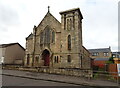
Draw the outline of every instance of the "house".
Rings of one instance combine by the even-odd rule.
[[[120,52],[112,52],[113,59],[115,64],[116,64],[120,63]]]
[[[93,64],[91,65],[102,67],[104,67],[107,61],[109,61],[109,58],[112,57],[111,48],[110,47],[108,48],[104,48],[92,49],[88,49],[90,53],[90,57],[93,59]]]
[[[1,44],[0,47],[0,64],[8,64],[10,65],[13,64],[11,65],[16,64],[21,64],[22,66],[25,54],[25,49],[18,43],[10,43],[8,44]]]
[[[38,26],[34,26],[33,31],[26,39],[26,51],[25,60],[24,62],[26,67],[45,67],[64,68],[84,68],[86,69],[91,68],[90,62],[89,51],[83,46],[82,31],[82,21],[83,17],[81,12],[79,8],[76,8],[72,9],[60,12],[61,18],[61,22],[60,22],[51,14],[49,8],[47,13],[43,19],[39,24]]]

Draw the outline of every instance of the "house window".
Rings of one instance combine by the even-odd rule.
[[[104,56],[108,56],[109,55],[108,52],[104,52]]]
[[[71,55],[68,55],[67,63],[68,61],[70,64],[71,60]]]
[[[92,56],[98,56],[100,54],[98,52],[94,52],[93,54],[92,52]]]
[[[68,35],[68,50],[71,50],[71,37],[72,36]]]
[[[117,55],[113,55],[114,59],[116,56]]]

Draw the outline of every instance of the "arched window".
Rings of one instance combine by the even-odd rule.
[[[56,55],[54,58],[54,62],[55,64],[57,60],[56,59]]]
[[[48,26],[46,26],[44,30],[40,33],[40,45],[44,44],[42,45],[48,45],[49,47],[50,43],[54,43],[55,41],[55,34],[54,30],[50,30],[52,29]]]
[[[29,53],[28,55],[27,53],[27,65],[29,65],[30,57]]]
[[[70,18],[70,31],[72,28],[72,20]]]
[[[45,44],[49,44],[50,42],[50,29],[48,28],[46,28],[44,32],[45,32],[44,41]]]
[[[40,43],[43,44],[43,32],[41,32],[40,35]]]
[[[59,60],[59,59],[57,55],[57,64]]]
[[[68,50],[71,50],[71,37],[72,36],[68,35]]]
[[[70,62],[71,62],[71,55],[68,55],[68,57],[67,61]]]
[[[69,19],[67,19],[67,30],[69,30]]]
[[[56,32],[52,31],[52,43],[56,42],[55,41],[55,33]]]

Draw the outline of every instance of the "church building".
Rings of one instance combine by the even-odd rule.
[[[91,68],[90,58],[89,56],[90,54],[88,50],[83,46],[82,37],[82,21],[83,17],[79,8],[76,8],[60,12],[61,18],[61,22],[59,22],[50,12],[48,7],[48,11],[47,13],[38,26],[34,26],[33,31],[26,39],[26,53],[25,57],[24,64],[26,67],[41,67],[60,68],[79,68],[84,69]]]

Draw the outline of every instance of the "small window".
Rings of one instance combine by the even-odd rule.
[[[92,56],[98,56],[100,54],[98,52],[94,52],[93,54],[92,52]]]
[[[71,60],[71,55],[68,55],[68,60],[67,60],[70,64]]]
[[[72,20],[70,18],[70,30],[72,30]]]
[[[72,36],[68,35],[68,50],[71,50],[71,37]]]
[[[58,56],[55,56],[54,59],[54,63],[58,63],[59,61],[59,60]]]
[[[67,19],[67,30],[69,30],[69,19]]]
[[[37,63],[39,60],[39,56],[36,56],[35,58]]]
[[[59,59],[57,55],[57,61],[56,61],[58,64]]]
[[[29,54],[27,54],[27,65],[29,65],[29,58],[30,60]]]
[[[117,55],[113,55],[114,59],[116,56]]]
[[[54,58],[54,63],[56,63],[57,59],[56,60],[56,55]]]
[[[108,52],[104,52],[104,56],[108,56],[109,55]]]

